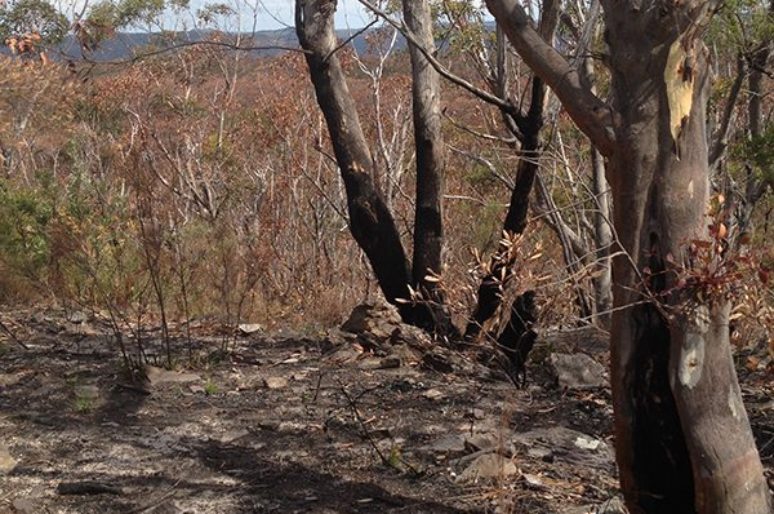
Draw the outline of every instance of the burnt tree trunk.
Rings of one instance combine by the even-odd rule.
[[[640,2],[603,1],[610,54],[612,105],[606,105],[580,82],[577,72],[537,35],[523,9],[513,0],[486,0],[487,5],[527,64],[551,86],[572,118],[608,160],[608,179],[612,187],[615,227],[620,248],[629,255],[613,258],[614,310],[611,333],[611,376],[615,416],[616,452],[623,491],[630,513],[770,514],[771,502],[733,365],[728,338],[729,305],[724,295],[710,295],[697,284],[684,287],[680,279],[681,269],[695,265],[691,242],[708,239],[706,212],[709,196],[709,173],[705,113],[708,68],[705,49],[699,36],[714,3],[698,0],[643,9]]]
[[[544,123],[544,112],[546,97],[546,84],[536,74],[532,79],[530,103],[526,113],[502,112],[506,126],[510,127],[521,142],[520,158],[503,227],[504,232],[514,235],[522,234],[526,228],[530,205],[530,198],[538,170],[542,147],[540,136]],[[490,263],[489,272],[481,281],[478,289],[476,305],[466,327],[464,337],[466,341],[472,341],[478,337],[485,322],[493,317],[502,302],[502,289],[511,277],[515,256],[502,243]],[[524,303],[525,299],[516,299],[510,313],[509,321],[498,342],[510,359],[516,374],[522,374],[528,351],[524,352],[519,341],[529,332],[534,344],[534,338],[530,328],[537,318],[537,310],[534,303],[534,292],[528,291],[530,298],[527,303],[531,306],[528,314],[516,308],[520,301]],[[547,0],[544,4],[544,10],[539,29],[540,36],[550,41],[553,37],[557,26],[559,10],[558,2]],[[507,97],[507,79],[505,41],[500,41],[503,32],[498,29],[498,72],[501,76],[497,82],[498,95]],[[518,333],[518,327],[523,327],[525,331]]]
[[[326,121],[335,155],[346,190],[350,229],[356,241],[369,260],[383,294],[389,302],[395,304],[396,300],[409,298],[408,286],[411,280],[409,266],[395,221],[373,179],[374,162],[361,127],[356,107],[349,91],[345,76],[336,52],[337,44],[333,22],[336,0],[297,0],[296,5],[296,32],[306,58],[317,99]],[[399,309],[403,318],[410,321],[413,317],[413,307],[407,304],[399,304]]]
[[[441,131],[440,80],[439,74],[428,61],[424,53],[435,54],[432,13],[428,0],[403,0],[403,8],[405,23],[423,49],[410,43],[409,50],[412,68],[412,92],[414,135],[416,154],[416,193],[412,269],[412,280],[414,288],[422,293],[424,301],[415,311],[415,324],[428,330],[435,330],[444,335],[453,334],[455,330],[444,307],[443,292],[436,281],[425,279],[429,275],[440,276],[442,271],[443,227],[442,197],[445,162],[444,142]]]
[[[524,143],[519,153],[521,157],[517,169],[515,181],[502,231],[516,235],[523,233],[526,227],[529,210],[529,201],[538,168],[538,161],[540,153],[539,132],[542,125],[542,100],[540,112],[530,125],[529,138]],[[501,244],[491,262],[488,274],[482,278],[478,290],[476,307],[465,329],[465,340],[471,341],[478,337],[485,322],[494,316],[502,301],[502,289],[510,277],[514,259],[509,254],[509,249]],[[537,91],[543,92],[544,87],[541,80],[536,77],[533,94]]]

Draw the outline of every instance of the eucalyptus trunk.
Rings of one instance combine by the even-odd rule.
[[[675,119],[664,77],[672,41],[666,41],[649,61],[637,61],[628,56],[625,42],[638,49],[643,43],[623,33],[616,35],[623,48],[612,54],[615,107],[620,116],[616,131],[617,150],[610,156],[609,171],[615,207],[614,223],[621,247],[629,257],[619,256],[613,260],[615,310],[612,320],[612,371],[617,453],[623,487],[632,513],[648,512],[751,513],[769,514],[768,491],[736,377],[728,337],[728,303],[723,297],[701,298],[699,287],[682,287],[681,268],[692,268],[691,241],[707,240],[707,209],[710,195],[705,114],[707,73],[704,48],[700,40],[681,35],[682,68],[691,68],[692,76],[682,75],[681,80],[692,83],[690,107],[682,119]]]
[[[369,260],[385,298],[391,303],[409,298],[410,269],[397,226],[381,192],[374,181],[374,162],[360,123],[356,106],[349,91],[346,78],[337,54],[338,44],[332,19],[337,5],[334,0],[297,0],[296,5],[296,33],[303,49],[318,102],[326,121],[334,152],[346,191],[350,230],[358,244]],[[398,307],[404,320],[412,320],[414,311],[411,305],[402,303]]]
[[[692,242],[709,240],[706,212],[710,193],[705,105],[708,82],[707,52],[699,36],[716,4],[701,0],[661,4],[603,0],[611,76],[611,103],[605,103],[584,86],[576,70],[534,30],[528,17],[516,0],[486,0],[487,5],[525,62],[551,86],[574,121],[608,160],[607,171],[613,194],[614,224],[620,250],[626,253],[613,258],[614,310],[611,333],[611,374],[615,418],[616,452],[624,497],[631,513],[771,514],[771,500],[735,373],[728,338],[729,305],[725,295],[703,291],[700,283],[682,282],[682,275],[697,264]]]
[[[412,96],[414,135],[416,154],[416,191],[412,270],[412,280],[415,288],[421,292],[425,301],[415,312],[415,323],[419,326],[445,334],[456,332],[444,307],[443,292],[435,279],[428,280],[428,276],[440,276],[442,271],[443,233],[443,216],[442,205],[445,162],[445,151],[442,133],[440,76],[427,59],[425,53],[433,54],[435,50],[433,31],[433,20],[429,0],[403,0],[403,9],[406,25],[422,48],[410,43],[409,48],[412,70]]]

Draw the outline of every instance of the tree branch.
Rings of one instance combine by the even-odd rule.
[[[582,84],[579,73],[571,67],[567,60],[548,43],[541,36],[534,28],[524,9],[514,0],[486,0],[486,5],[504,31],[509,40],[526,64],[551,87],[574,122],[587,135],[602,154],[608,156],[612,154],[615,145],[614,124],[614,114],[611,107],[607,105]]]
[[[509,101],[499,97],[483,89],[476,86],[463,78],[456,75],[450,71],[435,57],[434,52],[428,52],[419,40],[405,25],[394,20],[386,13],[368,0],[357,0],[364,6],[387,23],[397,29],[411,45],[417,47],[433,68],[443,77],[458,86],[466,90],[481,100],[496,106],[511,115],[517,124],[521,122],[522,118],[518,108]]]
[[[714,168],[725,152],[727,145],[730,126],[736,104],[746,75],[745,64],[743,59],[740,55],[737,60],[736,76],[725,103],[723,115],[721,119],[720,124],[713,137],[709,154],[709,164],[711,168]]]

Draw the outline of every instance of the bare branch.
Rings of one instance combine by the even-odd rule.
[[[589,137],[600,152],[607,156],[611,155],[615,146],[614,123],[614,114],[611,107],[598,98],[590,89],[582,84],[579,73],[534,29],[530,20],[522,7],[514,0],[486,0],[487,6],[508,37],[511,43],[528,66],[549,85],[579,128]]]
[[[433,68],[443,77],[458,86],[466,90],[481,100],[493,105],[508,113],[516,119],[521,119],[521,115],[517,107],[513,105],[510,101],[499,97],[483,89],[478,87],[448,70],[443,64],[438,61],[433,52],[428,52],[417,38],[404,24],[394,20],[386,13],[368,0],[357,0],[370,10],[377,16],[383,19],[390,25],[397,29],[406,39],[410,44],[418,48]]]
[[[112,60],[95,60],[87,56],[76,56],[68,54],[64,52],[60,52],[63,59],[73,61],[80,61],[95,65],[123,65],[134,64],[145,59],[177,51],[184,48],[204,46],[217,47],[235,51],[285,51],[305,54],[309,53],[308,51],[294,46],[274,45],[264,45],[246,46],[220,41],[194,41],[175,44],[158,50],[138,54],[128,59]],[[52,46],[50,50],[56,50]]]
[[[736,75],[732,86],[725,103],[723,115],[719,126],[712,139],[709,155],[709,164],[712,169],[725,153],[730,126],[733,114],[746,74],[744,59],[740,55],[737,59]]]

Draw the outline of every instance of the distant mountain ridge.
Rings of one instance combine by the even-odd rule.
[[[136,55],[141,48],[151,45],[161,48],[182,43],[192,43],[207,40],[212,35],[214,31],[200,31],[196,30],[173,34],[177,43],[170,43],[169,33],[142,33],[120,32],[110,39],[101,42],[95,51],[89,53],[88,58],[94,61],[101,62],[127,60]],[[242,34],[246,39],[241,46],[262,48],[248,51],[252,54],[260,56],[276,55],[283,52],[285,48],[298,48],[299,44],[295,33],[292,28],[273,30],[266,30],[248,34]],[[71,34],[59,47],[58,58],[77,60],[85,57],[79,41]],[[368,49],[367,35],[374,29],[370,29],[362,33],[356,35],[351,42],[359,53],[365,53]],[[337,34],[340,39],[345,40],[356,34],[357,30],[338,30]],[[406,44],[402,37],[395,45],[399,48],[405,48]],[[235,34],[226,34],[228,40],[233,41]]]

